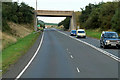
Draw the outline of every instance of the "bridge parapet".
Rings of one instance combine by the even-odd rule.
[[[71,15],[75,12],[73,11],[61,11],[49,10],[37,10],[35,11],[37,14],[37,16],[48,16],[46,15],[51,16],[62,16],[60,17],[64,16],[66,17],[69,16],[73,16]]]

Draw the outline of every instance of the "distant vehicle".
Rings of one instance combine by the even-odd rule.
[[[71,30],[70,33],[71,36],[76,36],[76,30]]]
[[[103,47],[104,49],[108,47],[114,46],[118,48],[120,48],[120,40],[118,34],[115,32],[103,31],[101,35],[100,43],[100,47]]]
[[[81,37],[86,38],[86,33],[84,29],[78,29],[76,32],[76,37]]]

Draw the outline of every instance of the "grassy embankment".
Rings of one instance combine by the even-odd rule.
[[[60,30],[64,30],[64,28],[60,26],[59,27],[55,27],[55,28]]]
[[[100,39],[100,38],[102,31],[92,30],[86,30],[86,33],[88,37],[97,38],[95,39]],[[108,29],[108,31],[109,31],[109,30]],[[110,31],[111,31],[111,30],[110,29]],[[119,35],[120,37],[120,34]]]
[[[4,74],[8,69],[12,64],[13,64],[23,55],[24,55],[33,44],[36,40],[39,34],[40,33],[33,33],[32,31],[32,33],[25,37],[19,40],[15,43],[11,45],[7,48],[2,51],[2,68],[1,67],[0,70],[1,68]]]
[[[26,53],[26,52],[34,42],[36,39],[38,35],[38,32],[37,34],[33,34],[33,28],[34,22],[33,24],[34,16],[33,18],[34,13],[33,12],[34,8],[31,7],[24,3],[21,3],[19,4],[15,2],[10,2],[12,3],[3,3],[2,6],[2,14],[3,12],[2,20],[3,28],[2,26],[2,31],[0,31],[0,34],[2,34],[2,37],[0,37],[0,40],[2,40],[2,47],[0,47],[0,51],[1,49],[2,53],[0,53],[0,59],[2,58],[2,60],[0,60],[0,73],[1,75],[1,69],[3,70],[2,74],[3,73],[8,70],[8,68],[18,60],[22,55]],[[25,15],[27,16],[22,16]],[[17,11],[17,15],[16,13]],[[27,11],[24,11],[25,10]]]
[[[11,32],[5,31],[7,32],[0,32],[2,35],[2,39],[1,37],[2,41],[2,50],[8,47],[12,44],[17,42],[19,39],[23,38],[28,35],[33,31],[32,26],[33,25],[27,24],[17,24],[13,22],[7,22],[11,29]]]
[[[86,34],[88,37],[97,38],[95,39],[100,39],[101,33],[100,31],[90,30],[86,30]]]

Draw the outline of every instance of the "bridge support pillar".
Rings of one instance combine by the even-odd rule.
[[[76,23],[75,14],[74,11],[70,20],[70,25],[69,30],[76,30]]]

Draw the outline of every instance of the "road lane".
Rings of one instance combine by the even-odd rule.
[[[40,50],[38,54],[32,63],[24,73],[21,77],[22,78],[117,78],[118,76],[118,62],[114,60],[109,57],[104,55],[98,51],[88,46],[73,39],[62,34],[57,32],[57,31],[49,29],[47,29],[46,31],[45,29],[44,40]],[[71,54],[72,56],[74,58],[71,58]]]
[[[76,73],[77,73],[74,66],[73,66],[68,57],[70,56],[67,56],[66,51],[61,45],[58,41],[59,40],[56,40],[60,38],[56,38],[58,37],[54,35],[58,32],[56,32],[52,30],[46,30],[44,34],[44,40],[40,50],[34,61],[30,66],[25,72],[22,76],[21,78],[55,78],[64,77],[62,78],[69,77],[67,78],[72,77],[76,77]]]
[[[64,42],[60,43],[63,44],[65,48],[68,48],[69,52],[73,54],[74,58],[74,59],[73,63],[74,62],[76,66],[80,66],[78,67],[83,69],[81,69],[81,74],[77,77],[87,78],[85,77],[90,78],[97,78],[101,77],[99,78],[107,77],[105,78],[111,77],[111,78],[116,76],[117,78],[118,74],[118,62],[109,57],[105,55],[102,54],[104,53],[101,53],[93,48],[90,47],[82,43],[81,43],[78,41],[67,36],[65,37],[64,38]],[[66,35],[61,34],[58,36],[62,37]],[[67,45],[64,45],[65,44]]]
[[[113,47],[106,49],[100,48],[100,40],[88,37],[86,39],[84,38],[77,38],[88,43],[94,45],[94,46],[106,51],[113,54],[114,55],[118,57],[120,57],[120,50],[119,52],[120,49],[115,48],[117,47]],[[65,31],[61,31],[63,32],[69,35],[70,35],[70,32]],[[74,35],[73,37],[75,37]]]

